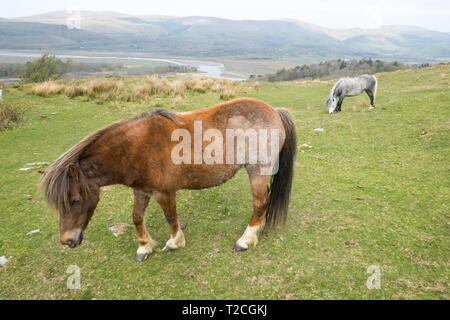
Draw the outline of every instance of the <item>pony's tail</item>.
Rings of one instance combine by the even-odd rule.
[[[297,138],[295,125],[288,111],[284,109],[277,109],[285,130],[285,141],[279,154],[278,163],[278,172],[272,176],[269,189],[269,201],[266,213],[266,221],[264,229],[266,230],[281,223],[284,224],[286,220],[287,216],[292,184],[295,158],[297,151]]]

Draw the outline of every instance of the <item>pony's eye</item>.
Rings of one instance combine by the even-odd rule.
[[[80,203],[80,199],[74,199],[72,200],[71,200],[70,204],[73,206],[79,204]]]

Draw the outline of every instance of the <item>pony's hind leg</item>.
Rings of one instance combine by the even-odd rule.
[[[370,99],[370,105],[371,103],[370,109],[375,108],[374,99],[374,91],[373,93],[372,89],[367,89],[365,90]]]
[[[264,228],[266,211],[269,199],[268,188],[268,180],[269,176],[261,175],[257,166],[246,167],[250,178],[251,189],[253,200],[253,214],[249,223],[244,233],[236,243],[233,250],[236,251],[243,251],[255,246],[258,242],[258,232]]]
[[[137,231],[139,246],[137,251],[136,260],[138,262],[144,261],[147,257],[153,250],[155,243],[151,238],[147,232],[145,226],[144,220],[145,215],[145,211],[148,205],[150,198],[150,196],[135,189],[134,190],[134,195],[133,220]]]
[[[184,235],[182,231],[178,222],[176,207],[176,196],[175,192],[166,192],[168,193],[154,192],[154,198],[160,205],[164,212],[165,217],[170,226],[171,232],[171,236],[162,251],[171,251],[185,246],[185,240]]]

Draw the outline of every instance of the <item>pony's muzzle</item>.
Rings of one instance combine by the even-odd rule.
[[[81,245],[83,238],[83,233],[81,230],[77,230],[74,232],[70,232],[68,236],[64,237],[63,235],[60,239],[60,240],[63,245],[67,245],[70,248],[74,248],[79,245]],[[66,232],[65,235],[67,234]]]

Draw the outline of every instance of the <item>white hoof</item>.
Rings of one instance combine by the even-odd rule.
[[[148,254],[152,253],[153,249],[156,245],[156,244],[151,238],[148,243],[144,245],[141,245],[138,247],[137,254]]]
[[[150,254],[153,252],[153,247],[155,246],[155,242],[154,242],[151,240],[148,244],[144,245],[138,247],[137,251],[136,260],[140,262],[145,260],[148,256]]]
[[[171,236],[171,237],[167,242],[164,248],[163,247],[163,251],[170,251],[175,250],[179,248],[185,247],[185,240],[183,232],[182,233],[181,229],[180,227],[175,237]]]
[[[236,243],[237,246],[243,249],[247,249],[256,246],[258,242],[258,238],[257,236],[258,232],[261,228],[261,226],[247,226],[246,230],[242,236]]]

